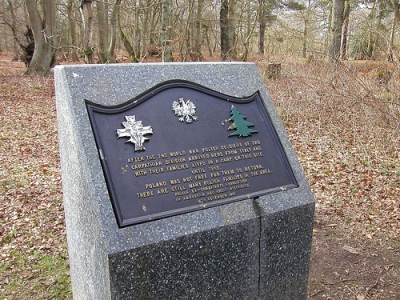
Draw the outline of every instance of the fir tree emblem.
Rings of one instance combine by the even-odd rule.
[[[132,116],[125,116],[126,122],[121,122],[125,128],[121,129],[117,129],[118,138],[125,137],[129,137],[129,140],[127,142],[133,143],[135,146],[135,151],[145,151],[144,142],[149,139],[143,136],[145,135],[153,133],[151,126],[143,126],[141,121],[137,121],[135,115]]]
[[[245,137],[250,136],[254,133],[259,133],[257,132],[259,131],[248,128],[253,126],[255,125],[245,120],[246,116],[240,114],[240,113],[232,104],[231,109],[231,118],[228,119],[228,121],[233,121],[233,123],[229,126],[228,130],[234,130],[236,131],[231,134],[228,136],[232,136]]]

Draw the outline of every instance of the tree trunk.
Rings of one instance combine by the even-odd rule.
[[[221,42],[221,54],[222,60],[231,60],[234,56],[234,17],[234,0],[222,0],[221,4],[220,17]]]
[[[145,9],[143,13],[144,14],[142,24],[142,35],[141,33],[142,41],[141,43],[142,47],[141,53],[142,52],[144,56],[145,55],[147,54],[148,38],[147,40],[146,36],[148,33],[149,13],[150,15],[149,9]],[[146,4],[147,6],[147,3]]]
[[[259,32],[258,51],[260,54],[264,54],[265,34],[267,22],[266,11],[266,7],[265,0],[259,0],[259,14],[258,12]]]
[[[153,5],[151,0],[149,2],[149,10],[148,8],[151,17],[150,20],[149,41],[150,45],[152,45],[156,44],[157,38],[158,40],[159,35],[157,35],[157,30],[153,30],[158,27],[156,26],[161,23],[163,22],[160,20],[160,15],[162,15],[162,11],[163,5],[166,0],[162,0],[161,5]],[[161,9],[161,14],[160,11],[160,7]]]
[[[115,0],[114,6],[110,17],[110,24],[111,32],[109,44],[106,55],[107,61],[108,62],[116,62],[115,51],[116,40],[117,34],[117,15],[119,15],[120,7],[122,0]]]
[[[340,58],[340,53],[341,41],[343,21],[344,5],[344,0],[333,0],[332,14],[330,38],[330,42],[328,51],[329,57],[333,62],[337,62]]]
[[[47,75],[54,62],[54,58],[56,42],[55,36],[56,32],[56,2],[53,0],[43,0],[43,12],[44,18],[42,21],[37,4],[35,0],[26,0],[26,7],[27,7],[30,25],[33,33],[35,45],[32,60],[26,72],[28,74],[34,74]]]
[[[7,23],[5,24],[9,25],[12,31],[14,40],[13,43],[13,48],[14,54],[13,61],[18,61],[19,57],[19,47],[23,48],[22,47],[22,45],[20,41],[19,40],[17,33],[17,22],[16,15],[14,9],[13,4],[11,0],[9,0],[7,1],[9,5],[12,23],[11,24]]]
[[[373,46],[372,57],[374,58],[376,51],[377,47],[379,43],[378,41],[380,36],[379,33],[379,31],[381,27],[383,15],[383,4],[384,4],[382,0],[376,0],[376,6],[375,23],[374,27],[375,31],[373,35]]]
[[[162,5],[162,13],[161,34],[162,56],[163,63],[164,62],[172,62],[173,60],[171,45],[172,35],[171,17],[171,13],[172,1],[170,0],[163,0]]]
[[[242,43],[245,50],[241,53],[240,58],[243,61],[247,61],[249,52],[250,45],[250,41],[256,27],[256,22],[253,21],[252,16],[253,11],[252,8],[251,4],[252,4],[250,0],[246,0],[244,4],[244,8],[242,9],[243,13],[242,15],[241,13],[241,19],[242,17],[246,20],[241,21],[246,25],[242,25],[246,28],[243,31],[242,39]]]
[[[202,38],[201,36],[202,18],[202,14],[204,2],[204,0],[198,0],[197,3],[196,22],[196,24],[195,29],[196,27],[195,34],[195,51],[199,53],[200,57],[201,55]]]
[[[388,61],[394,61],[394,55],[393,51],[394,47],[394,39],[396,28],[399,18],[399,10],[400,6],[397,0],[391,0],[394,12],[393,13],[393,19],[390,34],[389,40],[389,44],[387,58]]]
[[[311,7],[311,0],[308,0],[307,5],[307,6],[304,17],[304,24],[303,37],[303,41],[302,54],[303,58],[307,58],[308,43],[309,27],[311,11],[310,5]]]
[[[324,44],[325,54],[328,55],[329,53],[329,49],[331,34],[332,21],[333,13],[333,0],[329,0],[328,9],[329,14],[327,20],[328,20],[328,24],[327,33],[325,36],[324,40]]]
[[[346,60],[347,58],[347,50],[348,30],[349,23],[350,9],[350,0],[345,0],[344,9],[344,19],[342,28],[341,47],[341,54],[340,56],[341,60]]]
[[[137,62],[137,59],[141,57],[143,52],[144,55],[145,53],[145,52],[141,50],[143,38],[145,36],[145,32],[142,30],[140,21],[141,11],[142,10],[136,9],[134,14],[135,16],[135,35],[134,40],[136,41],[134,51],[134,55],[135,59],[133,60],[131,56],[132,61]],[[120,20],[120,17],[117,19]],[[121,28],[120,24],[119,27]]]
[[[237,53],[236,52],[236,41],[235,28],[236,24],[235,20],[236,6],[236,1],[238,0],[230,0],[228,9],[229,13],[229,38],[231,42],[231,47],[230,54],[231,58],[235,58]]]
[[[383,16],[383,9],[382,5],[385,3],[380,0],[375,0],[375,3],[371,13],[374,22],[373,27],[374,28],[370,29],[367,53],[368,57],[374,59],[375,53],[376,53],[376,49],[379,43],[379,37],[380,39],[379,30],[380,30]]]
[[[76,31],[75,26],[76,22],[74,16],[75,16],[73,12],[73,1],[75,0],[68,0],[67,7],[67,14],[69,22],[69,32],[72,49],[72,61],[75,62],[79,60],[79,58],[75,46],[76,48]]]
[[[228,21],[229,23],[228,14],[228,4],[229,0],[222,0],[221,5],[220,16],[220,20],[221,40],[221,55],[224,61],[225,60],[226,60],[228,56],[230,47],[229,42]]]
[[[212,49],[209,37],[209,27],[208,25],[203,23],[202,25],[203,31],[203,35],[206,41],[208,51],[208,55],[211,57],[213,53],[213,49]]]
[[[127,51],[130,58],[132,62],[138,62],[137,56],[134,49],[132,45],[124,33],[120,23],[120,10],[118,7],[116,14],[116,18],[121,39],[124,46]]]
[[[193,50],[194,46],[194,42],[193,41],[195,33],[194,32],[194,22],[195,24],[194,15],[194,5],[195,1],[193,0],[188,0],[187,5],[187,21],[184,36],[185,34],[184,41],[186,45],[186,49],[185,54],[183,50],[184,43],[182,43],[180,48],[181,50],[181,56],[185,62],[186,58],[186,55],[191,53]]]
[[[304,21],[303,39],[302,53],[302,57],[305,58],[307,57],[307,47],[308,29],[308,25],[309,21],[308,18],[305,18]]]
[[[100,63],[106,63],[108,59],[107,54],[107,49],[109,41],[109,37],[108,32],[109,32],[108,23],[108,4],[104,1],[97,1],[96,3],[97,13],[96,11],[97,21],[97,27],[98,31],[97,44],[96,42],[97,47],[96,52]]]
[[[84,32],[83,37],[83,49],[85,63],[92,64],[94,63],[93,48],[91,42],[92,44],[92,30],[93,22],[92,3],[90,2],[83,2],[81,8],[81,12]]]

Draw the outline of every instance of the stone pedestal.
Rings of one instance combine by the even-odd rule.
[[[55,67],[55,78],[63,189],[72,284],[74,299],[275,299],[306,299],[309,263],[314,210],[314,200],[300,166],[260,75],[255,65],[250,63],[171,63],[167,64],[136,64],[61,66]],[[238,97],[247,96],[259,91],[265,104],[297,183],[298,187],[261,196],[242,200],[120,228],[117,223],[95,142],[84,99],[106,106],[119,105],[161,83],[173,79],[181,79],[196,83],[216,91]]]

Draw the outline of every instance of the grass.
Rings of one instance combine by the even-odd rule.
[[[10,258],[16,258],[5,260],[0,266],[0,273],[4,274],[8,274],[14,270],[18,270],[18,275],[7,279],[8,298],[3,299],[30,299],[34,294],[36,299],[71,299],[70,282],[69,276],[68,261],[65,255],[45,253],[41,250],[37,250],[32,253],[27,254],[24,250],[16,249],[10,252]],[[27,290],[27,282],[29,282],[29,287]]]

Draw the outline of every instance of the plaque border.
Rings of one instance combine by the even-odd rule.
[[[174,79],[162,82],[132,98],[120,104],[108,106],[96,103],[87,99],[84,99],[89,119],[107,187],[108,192],[110,196],[110,200],[117,222],[119,228],[141,223],[191,212],[222,205],[229,203],[255,198],[265,195],[299,187],[293,171],[271,118],[259,91],[257,91],[249,96],[238,97],[225,94],[187,80]],[[261,112],[268,120],[264,126],[271,133],[273,141],[277,150],[282,158],[290,183],[285,185],[259,191],[217,200],[200,204],[187,206],[179,209],[174,209],[140,217],[132,218],[127,219],[123,218],[115,190],[110,170],[102,150],[102,142],[98,133],[98,125],[96,122],[95,113],[107,114],[111,115],[127,111],[150,99],[160,92],[175,88],[186,88],[195,90],[228,102],[244,104],[252,102],[258,98],[261,100],[256,102]]]

